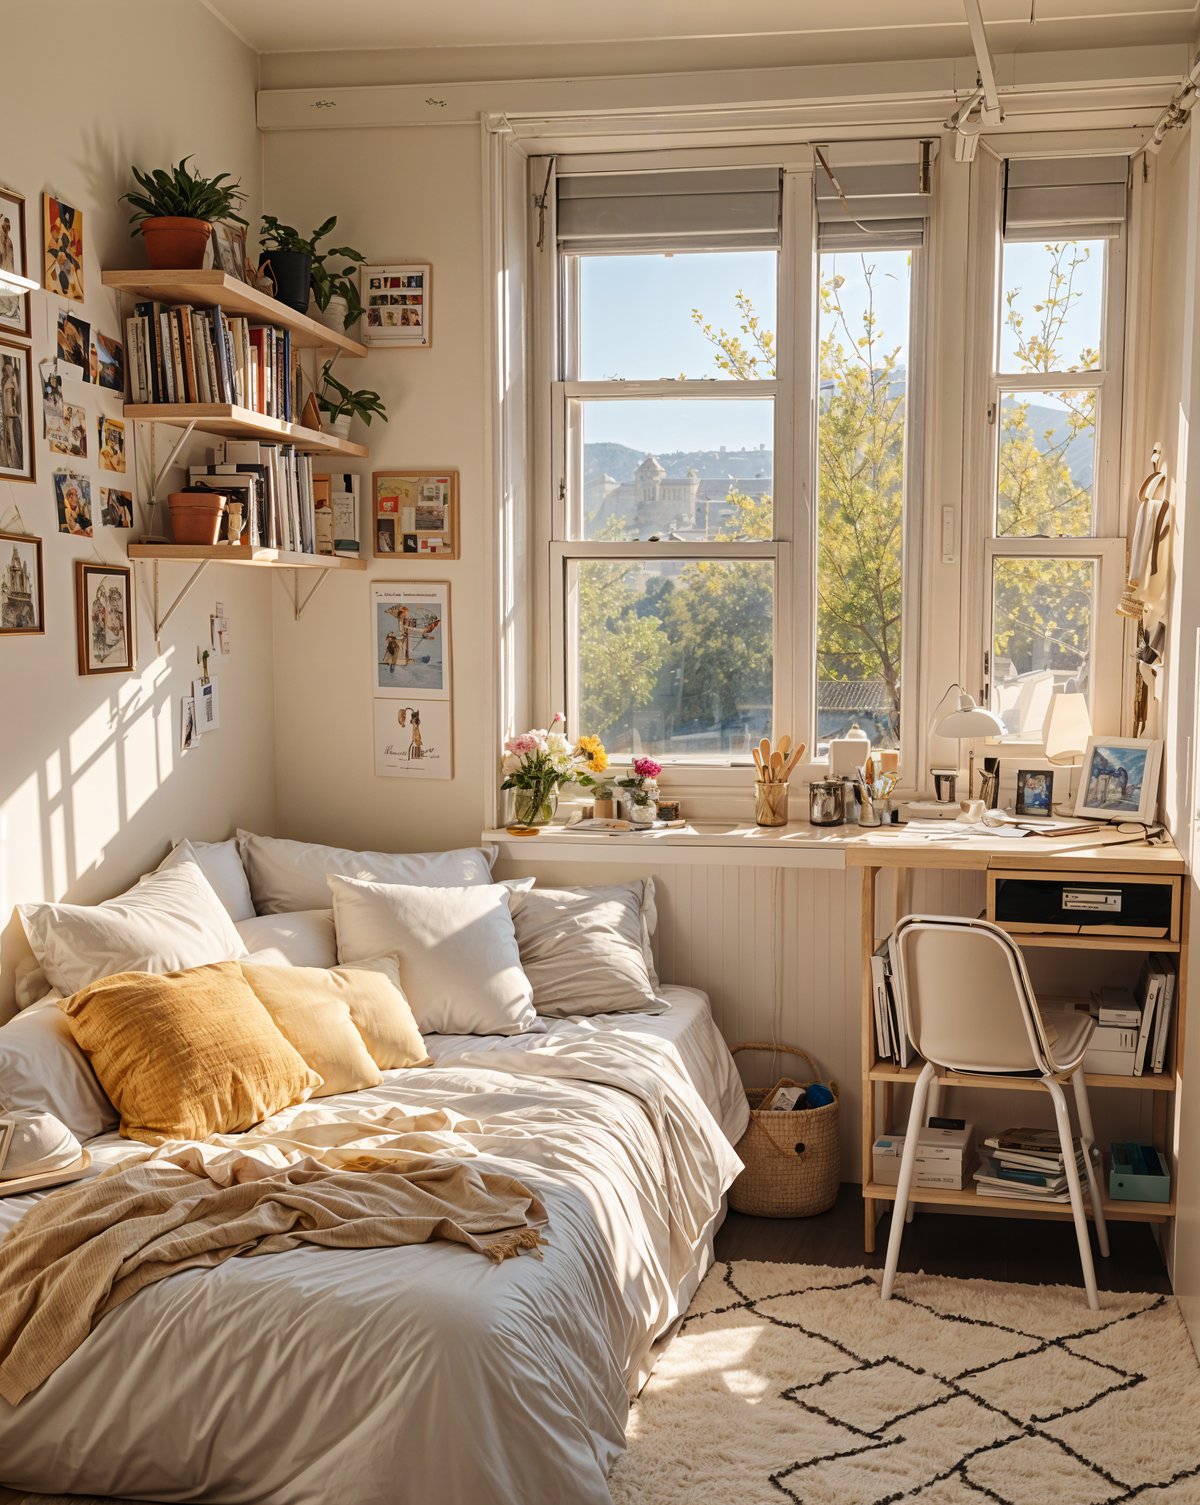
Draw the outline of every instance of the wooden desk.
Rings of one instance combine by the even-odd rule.
[[[1095,834],[1083,837],[971,838],[964,842],[940,842],[899,833],[856,832],[845,839],[845,863],[862,871],[862,1146],[865,1250],[874,1251],[881,1204],[895,1198],[896,1188],[873,1183],[872,1148],[878,1133],[891,1129],[896,1084],[915,1081],[921,1063],[905,1066],[876,1057],[871,958],[879,939],[876,879],[885,869],[896,869],[895,920],[910,910],[908,873],[921,868],[972,870],[988,874],[1053,873],[1083,877],[1150,877],[1173,886],[1171,928],[1164,939],[1059,933],[1014,934],[1019,946],[1170,953],[1176,955],[1178,970],[1171,1043],[1165,1069],[1161,1074],[1135,1077],[1087,1074],[1088,1087],[1153,1093],[1154,1143],[1170,1158],[1168,1110],[1183,1066],[1189,914],[1183,900],[1186,863],[1172,845],[1121,844],[1116,834],[1097,841]],[[1070,1218],[1069,1205],[1041,1206],[1019,1198],[978,1198],[973,1184],[961,1190],[912,1187],[913,1203],[964,1206],[975,1212]],[[1175,1165],[1169,1204],[1104,1200],[1107,1218],[1165,1223],[1175,1215]],[[1043,1091],[1036,1079],[968,1076],[947,1072],[939,1078],[945,1085],[971,1084],[977,1087]]]

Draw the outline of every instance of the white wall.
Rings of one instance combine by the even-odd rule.
[[[77,673],[73,562],[95,557],[123,563],[130,534],[96,524],[94,540],[58,534],[52,476],[57,464],[89,475],[98,520],[101,480],[96,458],[96,414],[120,415],[120,402],[68,381],[68,400],[83,404],[88,417],[89,459],[51,458],[36,405],[37,483],[0,485],[0,526],[11,530],[14,503],[27,530],[44,538],[46,635],[0,639],[0,927],[0,1018],[7,1012],[20,933],[9,920],[15,902],[50,897],[95,901],[119,889],[162,855],[171,836],[223,837],[237,822],[270,826],[274,819],[274,756],[270,576],[243,570],[209,570],[170,624],[157,654],[151,629],[149,567],[137,568],[139,650],[135,674],[82,678]],[[62,0],[55,6],[6,5],[3,24],[5,132],[0,153],[0,179],[26,197],[30,261],[40,266],[42,191],[49,190],[84,212],[86,303],[72,305],[105,334],[122,330],[118,300],[100,286],[100,268],[144,265],[117,196],[130,186],[129,163],[158,167],[195,151],[200,170],[240,175],[255,214],[261,201],[261,161],[254,115],[257,59],[195,0],[172,0],[168,28],[160,0],[119,0],[101,7],[84,0]],[[208,646],[208,617],[219,598],[232,618],[235,652],[220,663],[223,727],[185,756],[179,753],[179,698],[194,671],[197,646]],[[47,336],[64,301],[41,291],[32,295],[33,366],[51,351]],[[164,570],[163,589],[173,595],[185,571]],[[149,462],[149,439],[140,433],[142,464]],[[159,433],[160,464],[169,440]]]
[[[277,133],[265,135],[265,176],[274,213],[307,230],[336,212],[338,238],[376,261],[413,259],[433,266],[433,344],[430,350],[383,350],[338,366],[340,380],[381,392],[391,421],[353,430],[353,437],[370,444],[371,457],[356,464],[368,506],[373,468],[456,467],[460,473],[461,557],[455,561],[371,561],[370,579],[449,580],[454,728],[454,778],[444,782],[375,778],[371,713],[372,651],[367,584],[360,573],[334,577],[298,624],[292,624],[290,606],[277,602],[275,700],[280,834],[345,844],[420,850],[477,842],[483,818],[483,783],[496,761],[485,709],[494,645],[487,593],[490,563],[483,497],[489,313],[484,272],[481,146],[477,127],[388,130]]]

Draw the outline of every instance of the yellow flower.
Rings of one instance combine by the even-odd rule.
[[[608,758],[604,747],[598,736],[580,736],[577,742],[576,749],[579,754],[584,757],[591,771],[597,773],[602,773],[608,767]]]

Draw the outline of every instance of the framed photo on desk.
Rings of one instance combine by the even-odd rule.
[[[1163,745],[1161,740],[1095,736],[1089,739],[1084,756],[1075,810],[1075,815],[1152,825],[1157,816],[1159,771]]]

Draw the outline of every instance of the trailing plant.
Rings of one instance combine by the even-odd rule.
[[[320,387],[317,393],[318,406],[332,422],[348,414],[361,418],[369,427],[374,416],[378,415],[386,422],[388,418],[379,393],[368,389],[352,390],[337,379],[331,372],[332,361],[327,361],[322,369]]]
[[[310,283],[319,310],[326,311],[332,298],[340,295],[347,302],[347,315],[343,323],[348,328],[363,312],[357,283],[354,279],[357,266],[364,264],[367,258],[356,249],[349,247],[319,247],[318,242],[331,233],[337,222],[337,216],[331,216],[316,230],[306,237],[294,227],[282,223],[274,216],[264,214],[261,242],[264,251],[280,250],[309,256],[311,260]],[[340,266],[332,266],[331,262],[345,262]]]
[[[133,165],[131,171],[141,190],[127,192],[120,197],[135,209],[130,219],[135,236],[145,220],[165,217],[191,218],[211,223],[232,221],[242,225],[248,222],[236,211],[247,196],[240,190],[240,182],[230,182],[228,172],[209,178],[188,170],[189,155],[168,171],[161,169],[144,171]]]

